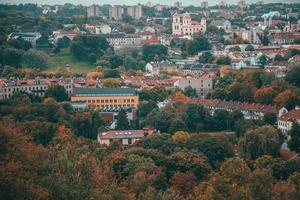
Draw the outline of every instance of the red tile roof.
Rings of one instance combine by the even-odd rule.
[[[282,116],[278,118],[281,121],[289,121],[296,120],[300,120],[300,108],[298,107],[296,107],[296,108],[287,113],[283,114]]]

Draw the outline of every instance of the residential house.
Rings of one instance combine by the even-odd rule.
[[[99,133],[97,137],[97,141],[101,144],[105,145],[109,145],[114,141],[119,141],[124,145],[129,145],[133,144],[138,141],[149,135],[152,135],[155,131],[156,130],[152,129],[148,128],[150,129],[136,130],[112,130]]]
[[[280,116],[279,115],[277,124],[279,131],[280,129],[282,133],[287,134],[292,129],[293,123],[294,122],[299,123],[300,125],[300,107],[298,106],[297,105],[294,109],[288,112],[286,112]]]

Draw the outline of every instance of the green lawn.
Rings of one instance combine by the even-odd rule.
[[[50,53],[49,67],[45,70],[48,71],[56,71],[58,67],[64,67],[68,64],[70,67],[71,72],[76,73],[86,73],[90,71],[92,71],[96,68],[93,65],[88,62],[84,61],[79,61],[74,58],[71,54],[69,50],[70,49],[61,49],[61,50],[59,53],[55,54],[54,53]]]

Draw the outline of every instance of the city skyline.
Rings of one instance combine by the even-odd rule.
[[[97,4],[101,5],[106,4],[117,5],[115,4],[126,5],[130,5],[139,4],[137,3],[145,4],[150,1],[146,0],[116,0],[112,2],[113,1],[107,0],[98,1],[96,0],[89,0],[85,1],[81,0],[54,0],[50,2],[46,0],[0,0],[1,5],[2,4],[7,4],[36,3],[40,5],[46,5],[44,4],[51,5],[60,4],[71,3],[77,5],[81,4],[84,5],[88,5]],[[199,6],[204,1],[192,0],[188,0],[184,1],[180,1],[182,2],[184,6],[192,5]],[[167,0],[162,3],[161,1],[157,0],[153,0],[149,2],[151,2],[154,4],[158,4],[173,5],[177,1],[171,0]],[[210,7],[211,6],[215,5],[221,2],[222,0],[212,0],[208,1]],[[282,1],[280,0],[265,0],[262,2],[267,3],[282,3]],[[228,4],[236,4],[241,0],[226,0],[224,1]],[[299,1],[297,0],[286,0],[285,3],[296,3]],[[246,3],[250,3],[259,2],[257,1],[259,0],[255,1],[246,0]]]

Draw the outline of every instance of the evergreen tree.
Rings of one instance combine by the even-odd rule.
[[[289,134],[291,137],[291,138],[288,143],[290,150],[295,151],[298,153],[300,153],[300,127],[299,123],[295,122],[293,122],[293,125],[291,131],[290,130]]]
[[[117,122],[116,129],[119,130],[128,130],[130,126],[129,123],[126,112],[125,110],[121,109],[118,114],[117,117]]]

